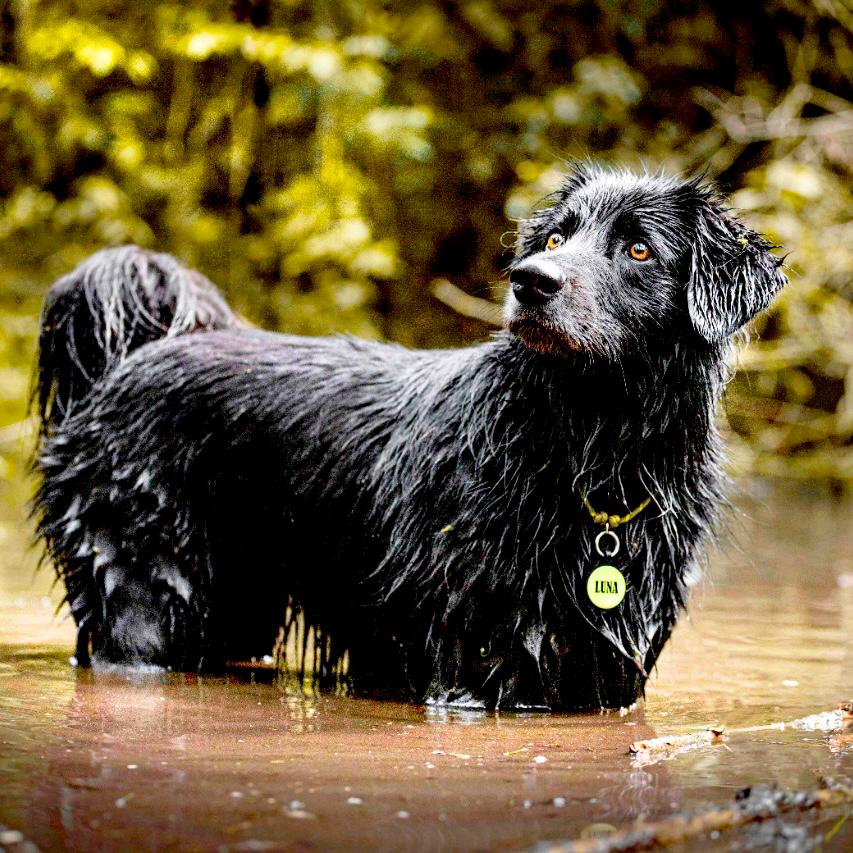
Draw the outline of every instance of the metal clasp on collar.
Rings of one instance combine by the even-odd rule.
[[[594,541],[595,549],[598,555],[602,557],[611,558],[617,555],[620,549],[621,545],[619,538],[610,528],[608,523],[604,530],[598,533]],[[606,539],[609,541],[612,547],[608,550],[602,543]]]

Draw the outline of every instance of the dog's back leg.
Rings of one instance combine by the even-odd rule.
[[[42,313],[34,402],[40,419],[41,439],[34,466],[43,478],[33,506],[40,530],[57,570],[66,583],[68,603],[78,625],[77,660],[86,664],[92,647],[96,655],[119,661],[146,661],[185,668],[200,667],[204,645],[203,625],[206,611],[193,566],[172,551],[162,532],[169,519],[152,518],[148,504],[135,505],[132,493],[143,491],[149,473],[145,467],[119,489],[121,453],[110,453],[110,445],[122,434],[96,430],[99,418],[91,413],[92,399],[132,353],[160,339],[236,326],[236,319],[211,282],[170,257],[130,246],[100,251],[56,283],[47,296]],[[122,551],[122,542],[133,542],[135,548]],[[117,507],[123,493],[128,505]]]
[[[123,539],[112,530],[96,529],[85,537],[91,544],[89,554],[81,553],[82,560],[75,568],[75,575],[81,579],[88,574],[88,583],[80,583],[81,593],[69,601],[78,626],[77,661],[86,666],[93,657],[95,661],[122,663],[145,663],[180,670],[200,669],[208,665],[205,656],[214,656],[206,641],[208,608],[203,584],[193,584],[175,560],[154,554],[130,555],[117,544]]]

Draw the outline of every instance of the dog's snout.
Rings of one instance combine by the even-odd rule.
[[[562,289],[564,282],[562,278],[556,271],[552,272],[534,263],[523,263],[510,273],[510,281],[515,298],[521,303],[527,305],[543,304],[551,299]]]

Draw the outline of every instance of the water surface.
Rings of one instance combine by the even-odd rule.
[[[633,823],[731,801],[739,788],[772,781],[787,788],[814,788],[821,776],[853,778],[853,739],[849,733],[790,729],[731,734],[723,744],[678,753],[664,761],[645,763],[628,755],[629,744],[640,739],[699,731],[714,723],[733,728],[793,719],[831,709],[853,695],[853,513],[852,504],[777,492],[740,502],[744,512],[735,547],[712,556],[708,580],[693,595],[690,617],[680,624],[649,685],[646,703],[628,713],[576,715],[496,715],[436,709],[340,696],[306,696],[265,676],[212,678],[150,672],[97,672],[69,667],[73,630],[53,614],[59,591],[51,591],[49,570],[33,575],[35,557],[26,550],[28,528],[19,511],[5,509],[0,525],[0,831],[46,850],[149,850],[526,849]],[[836,829],[825,849],[853,849],[853,820],[836,810],[797,824],[740,830],[702,844],[723,849],[752,849],[791,842],[800,850]]]

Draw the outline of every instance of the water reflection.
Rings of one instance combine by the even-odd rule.
[[[75,670],[67,665],[73,631],[53,617],[47,576],[30,583],[32,559],[10,516],[3,521],[7,548],[0,562],[0,769],[0,823],[19,829],[44,849],[278,849],[297,846],[400,849],[526,847],[543,840],[575,837],[592,825],[648,820],[703,804],[729,802],[737,788],[767,780],[794,787],[814,786],[818,775],[853,776],[853,745],[847,732],[787,730],[732,735],[726,744],[686,752],[644,767],[626,755],[629,743],[664,733],[687,733],[718,721],[733,727],[790,719],[828,709],[853,694],[853,544],[849,505],[775,496],[766,510],[756,503],[742,539],[751,558],[732,550],[712,560],[712,581],[699,591],[650,685],[647,702],[628,713],[574,715],[492,714],[466,709],[428,708],[330,695],[307,695],[289,679],[214,678],[121,669]],[[841,850],[852,839],[844,828],[835,840]]]

